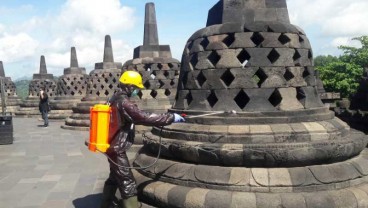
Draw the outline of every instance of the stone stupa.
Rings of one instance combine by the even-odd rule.
[[[39,100],[40,102],[39,94],[41,87],[45,88],[45,92],[48,94],[49,98],[49,102],[56,96],[57,90],[57,85],[55,80],[53,74],[48,74],[46,64],[45,57],[42,55],[40,59],[40,64],[39,73],[33,74],[33,78],[30,83],[29,86],[29,92],[28,96],[24,102],[20,105],[20,107],[19,111],[15,113],[18,116],[30,117],[39,116],[41,115],[39,111]]]
[[[162,113],[166,112],[172,105],[175,99],[177,85],[179,76],[180,62],[172,57],[170,47],[169,45],[159,45],[157,25],[155,7],[154,3],[147,3],[145,9],[144,38],[143,45],[136,48],[135,47],[133,59],[126,62],[123,66],[123,72],[127,70],[133,70],[138,72],[142,75],[145,88],[139,92],[137,97],[133,98],[136,102],[140,109],[151,112]],[[142,144],[141,134],[151,130],[151,127],[141,126],[136,126],[136,133],[135,144]]]
[[[171,112],[188,114],[185,123],[174,124],[163,128],[155,127],[144,142],[144,148],[138,155],[134,163],[136,167],[144,167],[154,163],[162,137],[162,155],[155,165],[134,173],[139,185],[139,199],[151,207],[170,208],[227,207],[307,207],[311,208],[342,207],[368,207],[368,159],[366,150],[367,138],[362,132],[351,131],[349,126],[338,118],[321,102],[316,87],[312,50],[306,34],[298,27],[290,24],[286,0],[221,0],[209,11],[207,27],[196,32],[190,37],[184,50],[176,100]]]
[[[3,63],[4,62],[0,61],[0,78],[4,79],[4,83],[6,104],[6,111],[12,113],[14,113],[18,111],[19,110],[19,106],[21,103],[21,99],[17,96],[16,87],[14,83],[11,79],[10,77],[6,77],[4,68]],[[2,92],[0,87],[0,96]],[[2,102],[0,98],[0,106]]]
[[[118,90],[119,79],[121,75],[122,62],[114,62],[113,52],[112,47],[111,38],[108,34],[105,37],[104,53],[103,62],[99,63],[95,63],[95,69],[90,72],[88,82],[86,96],[82,98],[80,103],[77,104],[77,106],[72,108],[73,114],[65,120],[65,124],[61,127],[65,129],[87,131],[89,130],[90,122],[90,108],[96,104],[106,103],[108,99]]]
[[[71,50],[70,67],[64,69],[64,74],[58,79],[57,86],[57,93],[55,98],[50,103],[52,111],[50,112],[49,117],[51,119],[64,119],[72,115],[72,108],[77,106],[76,105],[80,102],[82,98],[86,96],[88,76],[84,67],[79,67],[78,62],[77,55],[75,47],[72,47]]]

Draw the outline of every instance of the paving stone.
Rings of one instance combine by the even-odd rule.
[[[91,153],[84,144],[84,140],[88,137],[88,132],[83,132],[63,130],[59,127],[65,122],[51,121],[48,128],[36,127],[43,122],[33,118],[13,118],[14,132],[14,143],[10,145],[0,145],[0,207],[9,208],[22,208],[31,207],[44,208],[55,207],[59,208],[68,207],[73,207],[77,199],[79,207],[95,207],[99,202],[103,186],[109,172],[108,163],[106,159],[103,155]],[[85,200],[78,200],[87,197],[93,196],[93,194],[99,194],[93,198],[93,206]]]

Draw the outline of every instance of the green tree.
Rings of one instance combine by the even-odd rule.
[[[351,39],[354,40],[359,41],[362,46],[360,48],[356,48],[351,46],[339,46],[339,50],[340,48],[343,52],[343,55],[339,57],[343,62],[348,63],[353,63],[363,68],[368,66],[368,36],[360,36],[362,37],[358,37]]]
[[[338,48],[343,51],[342,55],[338,57],[330,56],[319,56],[314,59],[316,68],[320,73],[320,77],[323,82],[324,86],[327,91],[340,92],[342,97],[348,97],[355,93],[359,85],[359,81],[361,78],[363,73],[363,69],[368,66],[368,36],[363,36],[351,39],[360,42],[362,46],[358,48],[350,46],[339,46]]]
[[[357,81],[361,78],[363,70],[361,67],[353,63],[347,63],[340,61],[335,61],[337,62],[332,62],[322,67],[317,67],[317,69],[320,73],[320,77],[323,82],[326,91],[333,92],[340,92],[342,97],[349,97],[351,94],[355,93],[359,85]]]
[[[338,57],[330,55],[324,56],[326,55],[319,55],[321,56],[317,56],[314,60],[314,65],[317,67],[325,66],[329,64],[329,63],[336,62],[339,60]]]

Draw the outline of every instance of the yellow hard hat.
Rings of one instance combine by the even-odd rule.
[[[143,89],[144,87],[142,83],[142,77],[138,72],[134,71],[125,71],[121,76],[119,80],[122,83],[128,85],[134,85],[139,88]]]

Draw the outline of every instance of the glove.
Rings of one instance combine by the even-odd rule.
[[[183,122],[185,122],[185,119],[181,116],[178,114],[174,113],[174,123]]]

